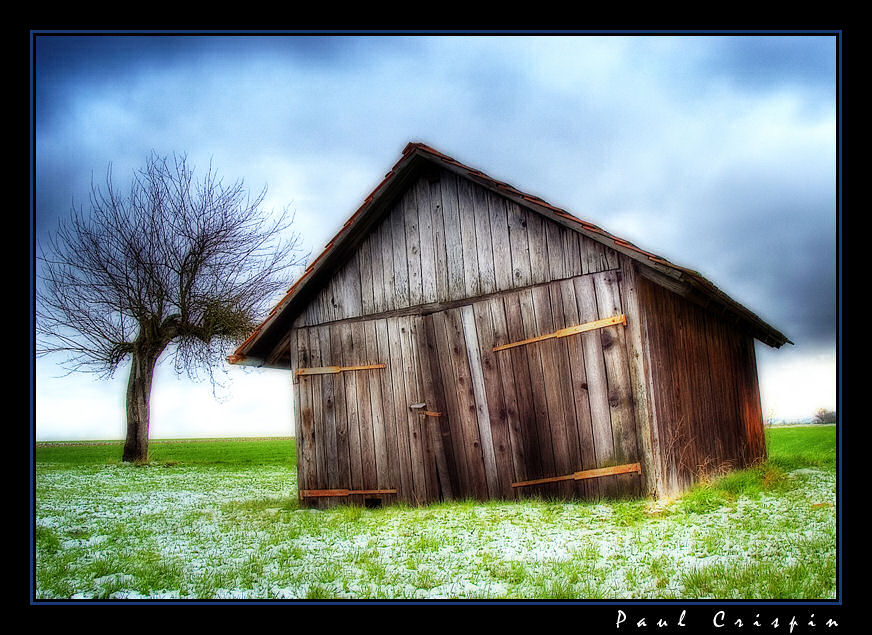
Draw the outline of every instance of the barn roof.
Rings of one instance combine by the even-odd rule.
[[[296,316],[318,288],[318,283],[331,274],[374,224],[380,214],[423,170],[442,167],[468,179],[634,259],[649,269],[658,281],[703,305],[714,306],[743,325],[748,332],[765,344],[777,348],[791,341],[783,334],[727,295],[696,271],[675,264],[662,257],[645,250],[537,197],[521,191],[507,183],[497,180],[422,143],[410,142],[404,149],[401,157],[376,188],[367,197],[262,322],[228,359],[229,363],[260,366],[285,334]]]

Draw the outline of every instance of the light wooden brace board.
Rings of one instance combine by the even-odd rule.
[[[629,464],[586,470],[559,476],[512,483],[512,487],[519,487],[550,483],[568,480],[581,480],[606,476],[636,472],[640,472],[641,468],[640,463]]]
[[[295,383],[302,376],[331,374],[335,374],[348,371],[353,371],[385,368],[387,364],[380,363],[378,364],[370,364],[351,366],[333,366],[302,368],[298,368],[295,372]]]
[[[397,489],[383,489],[361,490],[339,489],[322,489],[320,490],[301,490],[301,496],[306,498],[317,497],[346,497],[352,495],[374,495],[397,494]]]
[[[572,335],[610,326],[621,324],[626,326],[626,314],[620,314],[611,317],[569,327],[564,328],[554,332],[519,341],[497,346],[493,348],[494,352],[541,341],[556,338],[566,337]]]

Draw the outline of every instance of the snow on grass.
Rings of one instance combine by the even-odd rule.
[[[804,469],[789,473],[790,486],[784,491],[741,497],[705,512],[687,511],[679,500],[666,504],[643,501],[600,503],[534,501],[444,504],[421,508],[398,507],[373,510],[345,507],[322,511],[297,509],[295,471],[279,466],[233,468],[100,466],[73,468],[48,464],[37,469],[37,598],[199,599],[374,598],[682,598],[687,592],[688,572],[759,566],[786,569],[808,560],[835,560],[835,474],[831,471]],[[826,593],[836,593],[834,580]]]

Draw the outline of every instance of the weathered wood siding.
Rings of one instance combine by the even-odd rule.
[[[404,316],[344,322],[295,329],[292,344],[293,368],[385,363],[387,368],[298,377],[296,385],[299,490],[338,488],[358,489],[397,488],[396,499],[415,504],[444,499],[472,497],[480,500],[526,496],[581,498],[641,493],[640,474],[632,473],[587,480],[513,488],[512,483],[569,474],[583,470],[635,463],[640,460],[625,327],[620,325],[494,352],[494,347],[553,332],[565,327],[624,313],[620,272],[611,270],[528,287],[420,316]],[[414,403],[425,403],[424,409],[410,410]],[[330,504],[330,499],[308,503]],[[441,416],[424,416],[424,410]]]
[[[457,498],[504,499],[528,496],[579,498],[655,493],[662,496],[681,491],[704,474],[748,465],[766,454],[752,337],[741,333],[732,321],[682,298],[678,282],[669,290],[642,275],[646,270],[627,257],[472,182],[445,170],[419,178],[388,208],[300,312],[281,347],[290,351],[292,369],[383,364],[384,368],[299,376],[294,384],[299,490],[396,490],[396,494],[378,494],[383,503],[402,501],[413,504]],[[622,314],[627,323],[500,350],[493,348]],[[637,463],[642,471],[516,487],[521,482]],[[306,504],[364,503],[368,495],[307,498]]]
[[[729,321],[646,279],[639,277],[638,294],[642,313],[646,363],[649,374],[653,431],[659,447],[657,454],[665,494],[677,493],[699,479],[701,475],[746,466],[765,456],[765,443],[753,338],[740,332]]]
[[[383,313],[430,303],[448,302],[611,269],[618,268],[618,253],[453,173],[442,170],[437,177],[421,177],[391,208],[294,321],[294,326],[310,326],[350,318]]]
[[[379,496],[387,503],[400,500],[415,504],[439,499],[435,457],[423,416],[408,406],[422,401],[424,383],[418,369],[420,318],[398,317],[387,319],[335,324],[295,329],[291,341],[292,372],[300,368],[384,363],[386,368],[297,377],[294,385],[299,490],[332,489],[370,490],[397,489],[396,494]],[[305,501],[316,504],[349,502],[349,498],[327,499]],[[351,495],[350,502],[362,503],[365,496]]]
[[[639,462],[624,326],[617,326],[494,352],[493,347],[550,333],[562,328],[622,313],[619,273],[608,271],[525,288],[424,317],[432,375],[441,377],[442,385],[451,387],[442,403],[450,430],[451,444],[444,444],[457,470],[452,486],[458,495],[484,499],[534,495],[573,498],[640,493],[640,474],[609,476],[589,481],[577,481],[513,488],[511,483],[570,474],[581,470]]]

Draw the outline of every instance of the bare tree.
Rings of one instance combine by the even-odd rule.
[[[176,371],[197,379],[203,369],[214,382],[214,369],[222,366],[228,348],[251,332],[259,317],[288,282],[291,268],[303,263],[306,256],[299,251],[299,234],[289,232],[293,219],[285,212],[272,219],[262,211],[265,189],[252,199],[239,180],[226,187],[210,168],[197,182],[185,156],[161,157],[151,153],[144,168],[134,173],[129,192],[122,196],[113,185],[110,165],[104,190],[92,183],[89,214],[74,208],[40,251],[36,312],[37,354],[64,353],[69,371],[88,371],[111,377],[122,363],[131,360],[126,399],[127,430],[123,461],[146,461],[148,456],[149,401],[156,362],[165,350],[171,349]]]

